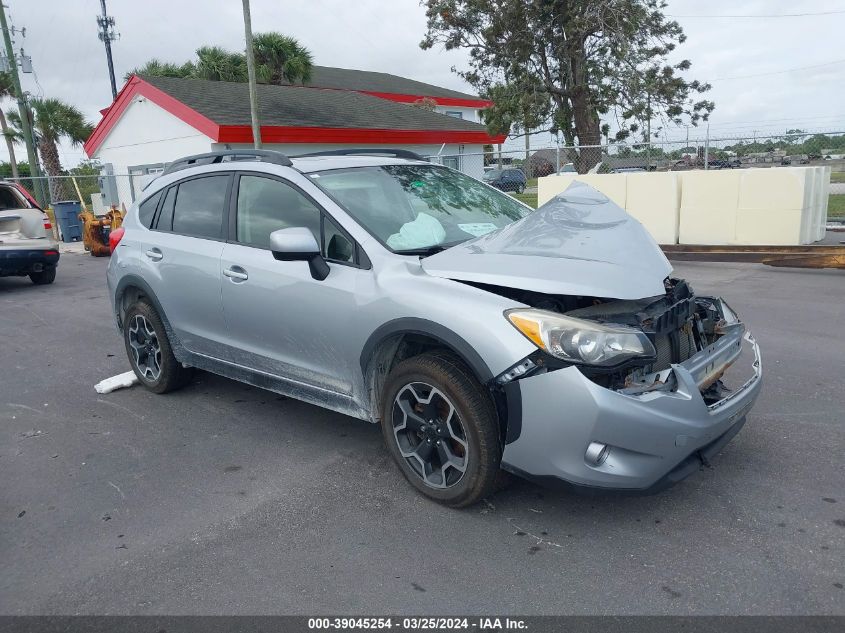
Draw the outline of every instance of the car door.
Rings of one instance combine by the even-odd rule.
[[[231,345],[238,350],[237,362],[251,369],[342,394],[352,394],[352,361],[358,357],[347,334],[356,319],[356,289],[363,275],[371,274],[359,264],[362,256],[355,242],[301,189],[281,178],[243,172],[237,178],[233,192],[229,242],[225,245],[221,259],[222,299]],[[330,268],[329,277],[320,281],[314,279],[305,261],[277,261],[269,248],[271,231],[291,227],[308,227],[321,244]]]
[[[149,231],[143,235],[140,257],[143,277],[151,287],[181,344],[190,351],[217,358],[227,359],[228,354],[225,347],[227,331],[222,309],[221,294],[220,259],[225,242],[228,202],[233,177],[232,173],[218,173],[185,179],[171,186],[163,192]]]

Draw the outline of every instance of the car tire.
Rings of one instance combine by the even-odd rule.
[[[51,284],[54,282],[56,275],[56,268],[51,268],[45,269],[39,272],[33,272],[28,275],[32,283],[36,285],[46,285]]]
[[[502,451],[496,410],[491,398],[466,366],[452,355],[445,353],[427,353],[398,362],[388,377],[383,392],[381,424],[383,436],[388,449],[407,480],[422,494],[447,506],[464,507],[476,503],[494,491],[500,469]]]
[[[517,193],[521,195],[522,194],[524,193],[526,187],[524,185],[520,185],[517,190]]]
[[[154,307],[144,300],[139,300],[127,309],[123,322],[123,331],[125,348],[132,368],[142,385],[154,393],[163,394],[177,389],[185,385],[191,378],[192,370],[183,366],[174,356],[163,322]]]

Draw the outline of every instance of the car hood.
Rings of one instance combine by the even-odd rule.
[[[542,293],[627,299],[636,299],[665,294],[663,280],[671,273],[672,267],[655,241],[641,224],[601,193],[584,183],[575,180],[566,190],[524,218],[506,227],[460,244],[424,259],[421,264],[427,274],[438,277],[528,290]]]

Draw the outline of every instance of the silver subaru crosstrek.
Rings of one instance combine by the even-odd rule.
[[[696,296],[688,282],[671,277],[672,267],[642,225],[597,191],[578,182],[536,211],[473,178],[399,150],[341,150],[292,158],[270,151],[231,150],[177,160],[152,182],[129,211],[122,230],[114,232],[108,280],[114,311],[132,367],[145,387],[160,394],[184,385],[192,368],[206,370],[382,425],[385,443],[409,482],[427,496],[454,507],[474,503],[491,492],[500,469],[533,479],[564,482],[583,489],[652,492],[673,484],[701,466],[741,429],[762,385],[758,345],[730,307],[720,298]]]

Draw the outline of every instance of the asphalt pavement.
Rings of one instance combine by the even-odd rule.
[[[0,280],[0,614],[451,614],[845,614],[845,432],[843,397],[845,276],[842,272],[774,269],[760,265],[679,263],[675,269],[700,291],[723,294],[752,328],[763,350],[764,390],[744,429],[711,464],[672,489],[652,497],[584,497],[517,481],[478,506],[463,510],[446,509],[415,494],[388,457],[376,426],[202,372],[183,391],[159,397],[137,387],[98,396],[92,385],[129,368],[121,340],[110,319],[104,273],[107,260],[76,253],[63,255],[55,285],[36,288],[26,278]]]

